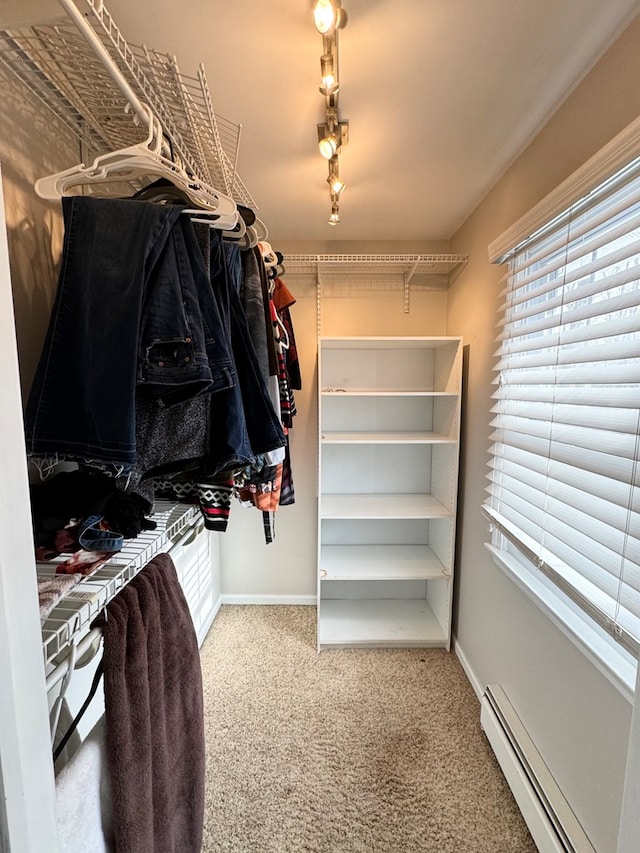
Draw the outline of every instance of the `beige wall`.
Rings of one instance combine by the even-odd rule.
[[[454,236],[451,251],[471,253],[470,263],[449,291],[447,334],[463,335],[468,349],[468,381],[462,475],[463,486],[459,540],[455,627],[458,644],[481,687],[494,681],[503,685],[598,850],[615,851],[631,706],[494,564],[483,547],[487,526],[480,513],[489,438],[491,375],[495,313],[501,270],[488,264],[486,245],[640,114],[640,21],[635,21],[604,56]]]
[[[41,201],[32,188],[38,178],[70,165],[77,159],[79,150],[77,139],[55,125],[50,113],[33,100],[8,72],[0,73],[1,98],[0,103],[0,150],[16,329],[23,396],[28,392],[41,350],[55,293],[58,260],[62,243],[63,229],[59,205]]]

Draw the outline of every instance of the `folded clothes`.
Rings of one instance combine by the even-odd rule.
[[[101,515],[92,515],[83,520],[79,527],[78,543],[87,550],[98,550],[104,552],[112,552],[119,551],[123,545],[123,535],[112,531]]]
[[[81,580],[82,575],[78,573],[58,575],[52,577],[38,579],[38,592],[40,613],[41,619],[49,615],[55,605],[65,596],[67,592]]]
[[[34,537],[36,546],[52,547],[56,532],[69,527],[72,519],[77,522],[98,515],[106,522],[107,527],[125,539],[136,537],[142,530],[153,529],[156,523],[144,517],[151,509],[151,503],[138,495],[125,493],[118,487],[113,479],[99,472],[77,471],[59,473],[43,483],[31,485],[30,489]]]
[[[113,555],[113,551],[108,553],[81,549],[72,554],[65,562],[59,564],[56,568],[56,575],[67,574],[72,575],[78,572],[82,577],[91,574],[110,559]]]

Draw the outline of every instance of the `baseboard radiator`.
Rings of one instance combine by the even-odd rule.
[[[596,853],[589,840],[502,688],[498,685],[488,685],[481,701],[481,724],[540,853]]]

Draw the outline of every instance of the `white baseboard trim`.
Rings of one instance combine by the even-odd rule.
[[[214,604],[205,624],[204,624],[197,630],[199,646],[201,649],[211,628],[220,609],[222,602],[221,597],[218,597]]]
[[[484,688],[455,636],[452,647],[481,704],[481,724],[519,808],[539,850],[543,853],[596,853],[564,797],[502,689],[497,684]]]
[[[219,596],[214,605],[213,610],[213,616],[212,621],[214,620],[217,615],[223,602],[222,601],[222,596]]]
[[[456,637],[453,638],[453,650],[461,665],[465,673],[479,700],[481,700],[484,693],[484,687],[478,679]]]
[[[540,853],[596,853],[585,832],[514,708],[500,685],[488,685],[481,702],[481,724],[511,790]]]
[[[318,598],[314,595],[275,595],[223,594],[221,598],[221,604],[238,605],[297,605],[316,606]]]

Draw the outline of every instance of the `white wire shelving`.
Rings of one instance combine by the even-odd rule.
[[[124,547],[92,574],[85,577],[68,592],[42,621],[43,653],[47,667],[51,666],[73,646],[89,629],[92,622],[121,589],[133,579],[148,563],[154,556],[166,550],[190,524],[199,511],[195,505],[178,504],[167,501],[158,501],[152,517],[157,526],[155,530],[141,532],[135,539],[127,540]],[[39,561],[36,565],[38,579],[47,579],[56,573],[57,566],[69,557],[67,553],[48,561]]]
[[[286,254],[285,263],[287,276],[294,276],[304,278],[321,279],[323,283],[340,282],[369,283],[373,284],[386,282],[407,285],[412,282],[416,283],[421,279],[437,280],[446,285],[451,283],[467,263],[469,256],[465,254],[450,254]]]
[[[286,254],[284,261],[286,277],[294,279],[297,284],[314,286],[316,294],[317,332],[321,333],[323,295],[350,297],[361,291],[393,291],[403,288],[404,312],[410,313],[410,290],[447,290],[468,262],[469,254],[437,254]]]
[[[176,58],[146,47],[128,44],[102,0],[59,0],[68,15],[56,21],[0,31],[0,63],[13,72],[44,105],[77,136],[83,145],[94,155],[116,150],[145,141],[149,123],[149,110],[160,123],[167,154],[191,175],[213,186],[240,204],[257,209],[255,202],[236,171],[240,140],[241,126],[216,114],[204,69],[201,65],[193,77],[180,71]]]

